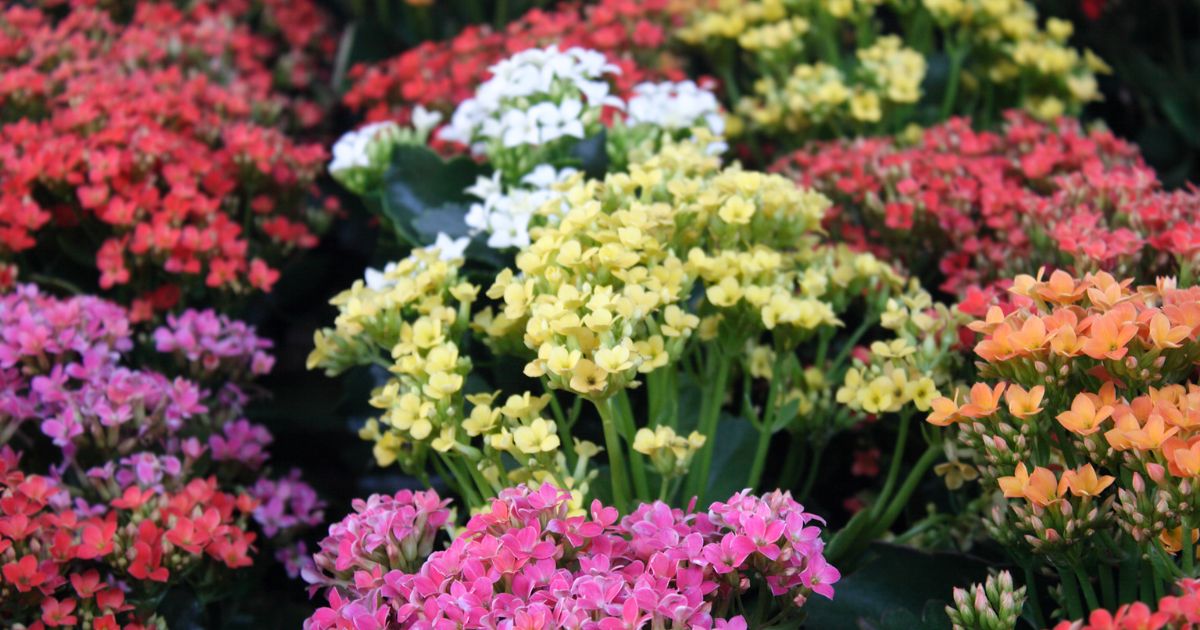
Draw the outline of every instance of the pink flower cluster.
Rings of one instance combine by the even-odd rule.
[[[1009,113],[1000,131],[974,131],[967,119],[954,119],[923,131],[914,144],[901,144],[886,137],[816,142],[778,161],[773,168],[825,193],[836,203],[825,222],[836,237],[897,259],[931,283],[966,300],[973,313],[981,316],[1007,277],[1044,265],[1067,267],[1078,273],[1102,269],[1145,278],[1200,262],[1200,191],[1165,192],[1153,171],[1144,165],[1136,148],[1103,130],[1084,130],[1076,120],[1064,119],[1052,124],[1039,123],[1020,113]],[[944,252],[939,260],[930,260],[930,251]]]
[[[241,321],[233,320],[210,309],[201,311],[190,309],[178,315],[172,314],[167,316],[165,325],[158,327],[153,334],[157,352],[175,354],[180,364],[189,364],[201,372],[188,375],[200,379],[218,376],[235,382],[269,373],[274,364],[274,358],[268,351],[272,346],[271,341],[258,336],[254,328]]]
[[[447,549],[432,553],[416,571],[388,567],[408,563],[422,549],[415,543],[432,539],[433,522],[446,520],[445,504],[433,492],[398,495],[380,515],[401,511],[406,502],[411,506],[398,531],[361,526],[368,504],[356,505],[356,510],[322,546],[312,583],[329,585],[328,603],[306,622],[306,628],[426,628],[487,627],[513,629],[586,628],[609,630],[632,628],[747,628],[745,618],[733,615],[739,597],[754,588],[768,588],[781,604],[780,619],[796,612],[814,592],[830,597],[839,572],[825,562],[816,517],[807,513],[786,493],[775,492],[760,498],[742,492],[702,513],[671,508],[662,502],[643,504],[622,520],[616,510],[594,501],[588,515],[570,515],[570,494],[547,484],[536,490],[521,486],[502,492],[488,511],[475,515]],[[346,574],[356,562],[341,559],[370,539],[373,550],[348,584]],[[384,501],[372,496],[376,509]]]
[[[392,571],[415,572],[430,554],[437,534],[450,520],[449,500],[442,500],[434,490],[420,491],[401,490],[393,496],[375,494],[364,500],[354,499],[352,513],[329,527],[329,535],[320,542],[320,550],[313,556],[314,566],[303,574],[304,579],[316,587],[325,586],[355,589],[360,575],[377,577]]]
[[[248,2],[194,2],[183,10],[168,2],[135,3],[127,24],[87,0],[45,10],[11,4],[0,13],[0,104],[14,121],[0,126],[0,252],[1,280],[13,274],[6,264],[22,252],[60,246],[57,235],[68,233],[94,253],[99,289],[118,291],[139,320],[176,305],[183,291],[219,290],[228,294],[270,289],[279,273],[272,265],[290,250],[315,246],[315,230],[328,219],[326,210],[316,203],[315,181],[327,158],[322,144],[298,144],[284,131],[290,111],[309,123],[321,119],[321,109],[275,92],[275,76],[290,76],[292,83],[312,81],[312,60],[331,58],[333,41],[327,27],[302,23],[322,19],[318,12],[289,9],[264,11],[288,19],[278,25],[326,41],[319,56],[293,46],[284,58],[291,72],[277,73],[271,65],[281,47],[270,38],[254,32],[237,18],[253,13]]]

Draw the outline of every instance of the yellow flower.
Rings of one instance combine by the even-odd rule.
[[[603,391],[607,385],[607,374],[589,359],[581,359],[574,368],[570,381],[571,388],[581,394],[587,396]]]
[[[554,423],[537,417],[529,425],[516,428],[513,432],[513,443],[521,453],[533,455],[545,452],[551,452],[559,448],[560,441],[556,433]]]
[[[755,205],[741,197],[732,197],[723,204],[718,214],[722,220],[728,223],[737,224],[748,224],[755,213]]]

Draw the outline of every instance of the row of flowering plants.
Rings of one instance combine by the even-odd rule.
[[[233,626],[247,622],[236,609],[268,594],[261,581],[273,560],[305,604],[305,628],[978,628],[1188,627],[1197,622],[1200,446],[1200,290],[1193,286],[1200,241],[1195,190],[1169,191],[1131,143],[1072,118],[1097,97],[1105,62],[1072,43],[1073,27],[1021,0],[661,0],[578,3],[297,3],[285,2],[101,3],[13,4],[0,16],[0,621],[19,627]],[[363,213],[374,232],[336,231],[374,262],[298,317],[321,326],[286,338],[283,359],[361,388],[351,423],[387,484],[357,482],[356,499],[328,507],[297,469],[284,474],[271,432],[250,409],[292,409],[262,385],[276,362],[249,309],[334,222]],[[381,35],[407,48],[391,59],[358,62]],[[353,17],[340,39],[325,9]],[[348,119],[359,121],[332,143],[322,134]]]

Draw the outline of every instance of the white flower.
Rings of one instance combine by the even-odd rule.
[[[400,128],[396,123],[388,121],[365,125],[357,130],[350,131],[342,135],[335,143],[332,148],[333,158],[328,167],[330,174],[353,168],[370,168],[372,164],[369,149],[372,142],[378,138],[395,137],[400,136]]]
[[[418,104],[413,110],[411,118],[412,124],[417,133],[423,136],[427,135],[431,131],[440,123],[443,118],[442,114],[435,110],[431,111]]]
[[[447,261],[462,258],[467,247],[470,241],[469,237],[461,237],[457,239],[453,239],[443,232],[439,232],[437,236],[434,244],[425,248],[428,251],[437,251],[440,260]]]
[[[555,169],[554,166],[547,164],[542,164],[537,166],[529,173],[523,177],[521,181],[531,187],[537,189],[550,189],[556,184],[564,182],[579,171],[570,167],[566,167],[562,169]]]
[[[524,216],[498,213],[492,215],[489,227],[491,233],[487,243],[489,247],[496,249],[506,249],[512,247],[523,248],[529,246],[531,242],[528,230],[529,216]]]
[[[382,291],[394,286],[396,282],[386,277],[393,272],[397,266],[395,262],[391,262],[386,265],[382,271],[372,268],[367,268],[364,275],[365,285],[370,289],[377,291]]]

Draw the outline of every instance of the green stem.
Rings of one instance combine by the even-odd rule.
[[[614,505],[622,512],[629,508],[630,490],[624,454],[624,449],[618,432],[611,397],[601,400],[593,400],[601,419],[609,462],[609,467],[612,484]]]
[[[797,498],[798,501],[806,501],[815,483],[824,450],[819,444],[814,451],[814,456],[810,459],[808,469],[805,476],[803,486]]]
[[[1085,574],[1080,566],[1077,563],[1074,567],[1074,571],[1077,578],[1087,604],[1089,610],[1093,610],[1101,608],[1100,603],[1097,597],[1089,576]]]
[[[769,450],[770,440],[772,433],[768,422],[763,422],[758,426],[759,434],[753,462],[750,471],[746,486],[752,490],[756,490],[760,482],[765,465],[766,456]]]
[[[881,514],[889,500],[890,494],[897,480],[907,441],[907,436],[912,416],[912,410],[909,406],[902,410],[899,429],[894,447],[892,459],[889,466],[889,470],[882,490],[872,511],[876,515]]]
[[[1023,565],[1027,598],[1037,628],[1043,628],[1047,627],[1044,614],[1041,607],[1039,594],[1037,588],[1036,575],[1031,561]]]
[[[909,473],[907,477],[891,501],[887,510],[869,530],[872,534],[868,542],[877,538],[889,529],[906,505],[914,490],[933,463],[942,453],[941,444],[931,444]]]
[[[634,487],[636,492],[636,498],[640,500],[650,500],[650,492],[644,465],[644,459],[641,454],[633,450],[633,441],[636,430],[636,426],[633,416],[632,407],[626,391],[622,390],[617,396],[618,402],[618,408],[624,430],[628,440],[630,464],[633,476]]]
[[[1099,571],[1099,576],[1103,606],[1107,609],[1114,609],[1118,606],[1113,574],[1113,567],[1109,564],[1105,564]]]
[[[956,101],[962,68],[967,53],[965,44],[961,40],[956,44],[949,50],[950,64],[947,87],[941,107],[939,120],[946,120],[953,111],[954,105]]]
[[[1189,578],[1193,576],[1193,572],[1195,556],[1194,542],[1192,538],[1192,528],[1189,519],[1184,518],[1182,522],[1181,534],[1182,536],[1182,557],[1184,576]]]
[[[1070,569],[1059,568],[1058,571],[1065,604],[1071,619],[1079,619],[1083,617],[1085,613],[1080,598],[1075,578]]]
[[[706,437],[705,443],[689,471],[689,493],[698,497],[702,503],[707,489],[713,456],[716,444],[716,433],[730,369],[730,363],[723,352],[714,351],[707,355],[708,371],[714,372],[706,387],[699,422],[699,432]]]

